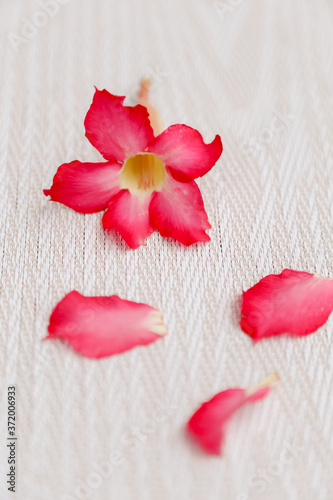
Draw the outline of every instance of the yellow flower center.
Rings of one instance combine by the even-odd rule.
[[[166,172],[164,164],[156,155],[149,153],[141,153],[129,158],[125,163],[120,173],[120,184],[123,189],[128,189],[131,194],[143,195],[144,194],[150,194],[155,191],[160,191],[165,183],[166,177]]]

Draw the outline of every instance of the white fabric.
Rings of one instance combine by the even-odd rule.
[[[1,55],[0,94],[0,232],[1,437],[0,446],[1,472],[6,473],[6,386],[16,384],[18,395],[18,491],[15,497],[21,500],[65,500],[85,498],[97,500],[331,500],[333,496],[333,368],[332,317],[318,333],[303,339],[276,338],[253,345],[238,327],[240,293],[264,276],[289,267],[333,277],[332,222],[332,164],[333,116],[332,83],[333,3],[329,0],[140,0],[58,0],[50,15],[40,15],[42,0],[3,0],[0,5]],[[128,251],[120,237],[112,238],[101,231],[101,214],[81,215],[61,205],[48,202],[41,190],[49,187],[58,165],[71,160],[98,161],[101,157],[84,137],[83,120],[93,97],[94,85],[134,101],[141,76],[150,75],[153,85],[151,97],[166,125],[183,122],[201,131],[208,142],[220,132],[225,150],[216,167],[199,182],[211,224],[211,243],[187,248],[154,234],[142,249]],[[164,311],[168,336],[154,345],[98,362],[81,358],[60,343],[42,342],[54,304],[73,288],[87,295],[117,294],[127,299],[145,302]],[[254,384],[276,370],[282,380],[267,399],[238,413],[230,427],[222,458],[211,458],[198,451],[184,434],[184,424],[199,404],[224,388]],[[94,475],[97,465],[119,450],[122,454],[109,479]],[[0,499],[13,498],[1,473]],[[80,480],[87,488],[75,491]]]

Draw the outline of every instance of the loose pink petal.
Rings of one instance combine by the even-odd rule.
[[[183,182],[187,182],[204,175],[213,167],[221,155],[223,149],[220,136],[216,136],[212,143],[205,144],[200,133],[196,130],[185,125],[172,125],[162,133],[149,145],[148,150],[160,157],[164,164],[168,166],[173,177],[178,181]]]
[[[113,229],[118,231],[129,246],[133,249],[145,244],[145,238],[149,236],[155,230],[150,221],[149,214],[149,204],[151,199],[151,195],[141,197],[131,193],[127,190],[122,190],[115,196],[110,201],[108,208],[103,217],[103,225],[104,229]]]
[[[141,105],[137,105],[133,107],[123,106],[124,97],[116,96],[111,94],[105,90],[100,91],[96,89],[92,104],[86,116],[84,124],[86,131],[86,136],[93,146],[102,154],[105,159],[114,159],[122,162],[129,157],[141,152],[147,148],[149,142],[154,139],[154,134],[150,123],[147,109]]]
[[[257,341],[263,338],[283,334],[289,334],[299,336],[307,335],[315,331],[326,322],[333,309],[333,280],[304,272],[286,269],[279,275],[271,275],[267,276],[243,294],[242,317],[240,325],[243,331]]]
[[[121,165],[116,162],[94,163],[82,163],[78,161],[72,161],[71,163],[60,165],[53,180],[53,184],[49,190],[44,190],[45,196],[51,196],[51,200],[59,202],[81,213],[94,213],[106,209],[110,200],[121,188],[117,185]]]
[[[103,297],[85,297],[73,290],[63,298],[55,308],[50,318],[47,338],[59,338],[68,342],[78,352],[84,356],[91,358],[101,358],[120,353],[140,345],[146,345],[157,340],[167,333],[162,320],[162,313],[150,306],[121,299],[117,296]]]
[[[219,393],[210,400],[202,404],[200,408],[196,411],[187,424],[187,429],[190,434],[206,453],[213,455],[220,455],[223,447],[227,429],[227,424],[235,412],[245,404],[257,401],[265,397],[269,392],[273,383],[275,383],[279,378],[277,374],[270,374],[264,381],[257,385],[246,389],[234,388]]]
[[[150,206],[150,218],[153,226],[157,228],[162,236],[174,238],[183,244],[187,246],[200,241],[210,241],[210,237],[204,232],[212,226],[209,223],[200,191],[195,181],[184,183],[178,182],[168,175],[166,187],[162,191],[154,193],[152,199]]]

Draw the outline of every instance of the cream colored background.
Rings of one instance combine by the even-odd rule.
[[[0,313],[1,363],[0,497],[5,499],[6,386],[16,384],[18,393],[19,474],[17,500],[61,500],[81,498],[74,493],[78,479],[86,483],[95,469],[93,463],[107,460],[110,454],[119,450],[124,461],[87,498],[97,500],[331,500],[333,496],[333,384],[332,318],[317,334],[302,339],[274,338],[254,346],[238,327],[239,295],[263,276],[290,267],[333,277],[332,222],[332,150],[333,128],[332,83],[333,3],[329,0],[150,0],[69,0],[29,41],[13,50],[8,33],[22,35],[25,19],[33,20],[40,8],[38,1],[1,0],[0,9],[1,56],[0,93],[0,253],[1,292]],[[152,101],[160,111],[165,125],[185,123],[200,130],[207,141],[221,133],[225,150],[215,168],[199,182],[212,226],[211,243],[185,248],[154,233],[143,249],[128,251],[119,237],[113,239],[101,230],[101,214],[83,216],[60,205],[47,202],[41,190],[48,187],[59,164],[72,160],[99,161],[100,156],[84,137],[83,120],[93,97],[94,85],[134,99],[139,79],[147,73],[153,81]],[[83,359],[61,344],[41,343],[52,307],[73,288],[87,295],[112,294],[147,303],[164,310],[169,332],[164,341],[100,362]],[[265,401],[239,412],[232,423],[222,459],[205,457],[184,437],[183,426],[194,409],[216,392],[231,386],[246,386],[257,382],[273,371],[279,371],[282,381]],[[299,448],[290,464],[276,464],[282,452],[292,444]],[[261,495],[250,479],[267,471]],[[139,427],[142,434],[135,447],[124,443]],[[157,413],[164,420],[154,424]]]

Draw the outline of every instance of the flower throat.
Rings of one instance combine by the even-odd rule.
[[[156,155],[149,153],[141,153],[129,158],[125,163],[120,173],[120,182],[123,189],[128,189],[133,194],[149,194],[155,191],[160,191],[165,183],[166,175],[164,164]]]

